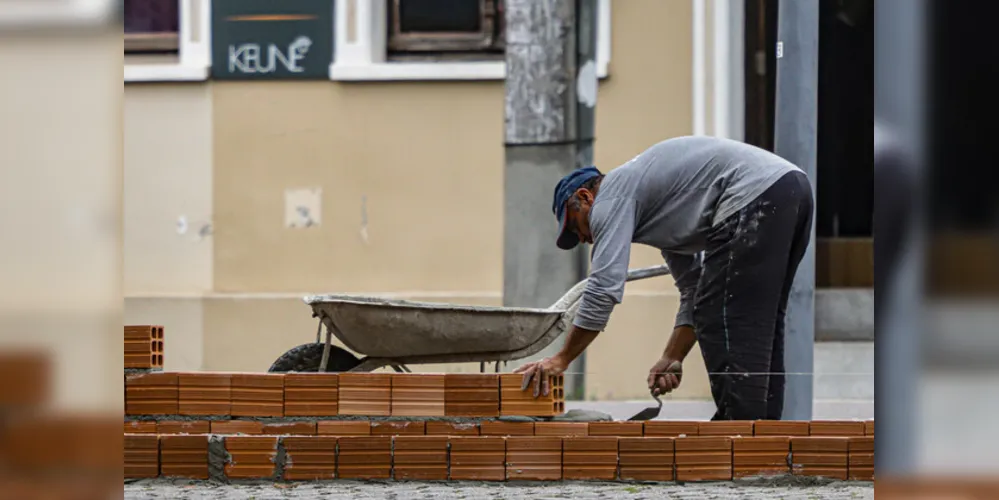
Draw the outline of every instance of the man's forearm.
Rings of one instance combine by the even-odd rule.
[[[558,355],[568,364],[574,360],[589,346],[599,333],[598,331],[590,330],[573,325],[571,328],[565,343]]]
[[[663,354],[664,357],[675,360],[683,361],[693,347],[696,342],[696,337],[693,328],[689,326],[678,326],[673,331],[668,342]]]

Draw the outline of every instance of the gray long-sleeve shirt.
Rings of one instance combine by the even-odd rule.
[[[609,172],[601,183],[589,217],[593,242],[590,277],[574,322],[578,327],[599,331],[605,328],[613,307],[622,301],[632,243],[647,244],[661,251],[675,279],[681,297],[675,325],[692,325],[692,308],[701,269],[698,254],[704,249],[708,230],[746,206],[785,174],[798,168],[775,154],[738,141],[702,136],[688,136],[666,140],[651,147],[623,165]]]

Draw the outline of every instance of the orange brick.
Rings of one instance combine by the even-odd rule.
[[[338,373],[287,373],[285,377],[285,387],[284,416],[308,416],[321,417],[338,415],[339,383]]]
[[[156,421],[156,432],[159,434],[206,434],[210,433],[210,423],[206,420],[180,421],[164,421]]]
[[[789,474],[790,470],[788,459],[790,451],[790,437],[772,436],[760,436],[756,437],[733,437],[733,477],[740,478]]]
[[[179,414],[184,415],[217,415],[224,416],[230,414],[231,404],[231,374],[219,373],[180,373],[179,378]]]
[[[562,438],[558,437],[538,436],[513,436],[506,438],[506,479],[511,480],[527,480],[556,481],[562,479]]]
[[[644,423],[644,435],[655,437],[684,437],[697,436],[699,432],[699,422],[695,421],[648,421]]]
[[[272,478],[275,474],[275,465],[274,461],[276,457],[278,441],[278,437],[252,436],[229,436],[225,438],[225,447],[231,458],[224,471],[227,477],[231,479],[260,478]]]
[[[126,376],[126,415],[174,415],[178,413],[178,374],[165,372],[152,372],[154,373],[135,374]]]
[[[268,423],[263,424],[262,433],[268,435],[310,436],[317,434],[317,423],[313,421],[302,421],[298,422],[290,422]]]
[[[874,463],[875,443],[873,435],[863,437],[853,437],[849,438],[848,449],[848,478],[851,480],[870,481],[874,481]]]
[[[321,421],[317,422],[317,434],[322,435],[353,436],[370,436],[371,432],[371,425],[370,421],[345,421]]]
[[[643,435],[643,422],[590,422],[588,425],[588,436],[606,436],[629,437],[639,437]]]
[[[863,421],[812,421],[810,424],[810,436],[848,437],[865,435],[865,425]]]
[[[502,437],[487,436],[455,436],[449,438],[450,446],[450,479],[457,480],[502,481],[506,478],[505,464],[506,460],[506,439]]]
[[[210,425],[212,434],[233,435],[241,434],[252,435],[258,435],[263,434],[263,423],[259,421],[239,420],[230,420],[226,421],[212,421]]]
[[[394,440],[393,455],[393,462],[394,480],[446,480],[448,476],[448,436],[396,436]]]
[[[196,479],[208,479],[209,475],[208,460],[208,435],[162,435],[160,439],[160,445],[161,475],[165,477],[182,477]]]
[[[154,478],[158,476],[159,470],[159,451],[158,436],[150,434],[124,434],[123,451],[123,472],[125,478]]]
[[[617,479],[618,453],[618,437],[585,437],[576,436],[563,438],[563,480],[604,480],[608,481]]]
[[[500,399],[499,376],[490,374],[445,374],[445,415],[460,417],[499,417]]]
[[[162,368],[163,362],[164,343],[162,326],[148,325],[124,326],[123,348],[124,356],[123,365],[124,369],[147,369]]]
[[[620,476],[621,480],[654,481],[672,481],[674,477],[674,437],[621,437],[619,441],[619,454]]]
[[[341,479],[387,479],[391,478],[392,458],[392,436],[372,436],[368,437],[352,436],[339,437],[339,450],[337,464],[337,476]]]
[[[425,422],[421,421],[385,421],[381,422],[371,422],[371,435],[374,436],[421,435],[425,435]]]
[[[403,373],[402,374],[392,374],[391,403],[391,414],[395,416],[408,416],[412,417],[431,416],[445,416],[445,374],[425,374]]]
[[[124,424],[124,433],[129,434],[155,434],[157,431],[157,423],[154,421],[126,421]]]
[[[535,435],[540,436],[559,436],[563,437],[576,436],[587,436],[589,427],[588,422],[535,422]]]
[[[483,436],[534,436],[535,422],[518,422],[496,421],[484,421],[479,424],[480,428],[480,434]]]
[[[874,436],[875,434],[875,429],[874,420],[867,420],[869,421],[865,421],[865,436]]]
[[[708,421],[704,422],[698,422],[698,436],[728,436],[732,437],[739,436],[753,436],[754,430],[753,421]]]
[[[554,416],[564,413],[564,377],[560,375],[549,378],[549,391],[548,395],[540,394],[535,398],[532,386],[522,390],[523,375],[519,374],[500,374],[500,415],[507,416]]]
[[[249,417],[284,417],[284,374],[231,374],[231,415]]]
[[[791,421],[769,420],[759,420],[754,422],[754,436],[809,436],[809,421]]]
[[[0,407],[6,411],[17,410],[31,410],[47,404],[51,395],[51,375],[53,371],[49,354],[39,351],[20,350],[14,351],[8,346],[0,354]]]
[[[848,479],[848,462],[849,438],[843,437],[791,437],[792,473],[796,475],[824,477],[844,480]]]
[[[384,373],[339,373],[338,411],[340,415],[375,416],[389,416],[391,412],[391,386],[392,374]]]
[[[674,441],[675,447],[676,481],[718,481],[729,480],[733,479],[732,458],[732,438],[725,436],[695,436],[678,438]]]
[[[480,435],[479,427],[479,423],[463,423],[436,421],[428,421],[426,424],[426,435],[433,435],[462,436],[476,436]]]
[[[290,436],[280,438],[286,452],[286,464],[284,472],[284,480],[315,480],[334,479],[336,475],[336,453],[338,437],[333,436]]]

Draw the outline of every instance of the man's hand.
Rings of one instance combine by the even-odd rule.
[[[533,379],[534,390],[532,395],[536,398],[540,395],[548,396],[550,390],[549,377],[562,374],[568,366],[569,362],[560,355],[554,356],[526,364],[514,371],[514,373],[523,373],[523,377],[522,390],[526,390],[531,384]]]
[[[682,362],[667,357],[663,357],[652,366],[648,378],[648,387],[654,396],[658,396],[671,392],[678,387],[682,378]]]

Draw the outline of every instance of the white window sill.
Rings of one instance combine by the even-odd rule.
[[[505,79],[505,63],[501,61],[485,62],[392,62],[365,64],[334,63],[330,65],[329,76],[332,81],[426,81],[471,80],[476,81]],[[608,77],[608,64],[600,64],[597,69],[597,76],[601,79]]]
[[[125,83],[134,82],[180,82],[203,81],[208,80],[210,70],[208,66],[202,66],[175,64],[124,64],[124,79]]]

